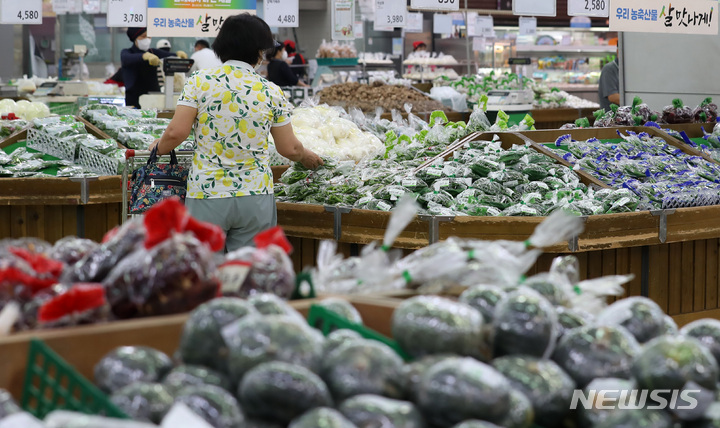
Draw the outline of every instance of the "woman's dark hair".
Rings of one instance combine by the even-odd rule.
[[[267,23],[257,16],[245,13],[228,17],[223,24],[212,46],[214,51],[222,62],[230,60],[237,60],[245,62],[251,65],[256,64],[259,58],[260,51],[273,48],[274,46],[274,41],[272,33]]]
[[[268,60],[272,60],[277,54],[279,52],[286,48],[282,45],[281,45],[271,49],[267,50],[266,53],[266,59]]]

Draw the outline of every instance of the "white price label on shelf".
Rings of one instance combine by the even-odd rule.
[[[375,0],[375,27],[385,27],[402,28],[407,25],[407,11],[406,2],[403,0]]]
[[[580,16],[603,17],[609,17],[609,12],[610,8],[609,6],[610,0],[568,0],[568,16]]]
[[[434,10],[455,11],[459,10],[460,6],[460,0],[411,0],[411,6],[413,9],[430,10]]]
[[[3,0],[0,4],[0,23],[5,24],[42,24],[42,0]]]
[[[532,36],[537,34],[537,18],[521,17],[519,20],[519,34],[522,36],[527,35]]]
[[[494,20],[492,16],[477,16],[475,20],[475,34],[479,36],[490,37],[494,36]]]
[[[270,25],[274,27],[299,27],[299,0],[264,0],[264,20]]]
[[[108,0],[107,27],[147,27],[147,12],[148,0]]]
[[[516,15],[541,16],[556,16],[556,0],[513,0],[513,14]]]

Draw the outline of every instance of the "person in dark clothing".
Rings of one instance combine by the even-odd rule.
[[[296,67],[291,67],[291,69],[299,78],[303,78],[307,76],[307,70],[304,66],[308,64],[306,60],[303,55],[296,51],[296,45],[294,41],[290,40],[287,40],[283,43],[289,59],[292,59],[291,65]]]
[[[285,47],[282,44],[268,53],[267,58],[270,61],[267,67],[268,76],[267,79],[281,87],[292,86],[309,86],[301,81],[298,77],[292,70],[283,58],[283,52],[285,52]]]
[[[120,87],[124,87],[123,76],[123,69],[121,68],[117,70],[115,74],[109,78],[103,83],[107,84],[116,84]]]
[[[181,51],[175,53],[151,48],[151,39],[147,37],[146,28],[132,27],[127,30],[128,37],[133,44],[130,48],[121,50],[121,68],[123,72],[123,79],[126,90],[126,105],[139,108],[139,99],[141,95],[160,91],[157,75],[157,67],[160,63],[160,58],[175,56],[186,59],[188,55]]]

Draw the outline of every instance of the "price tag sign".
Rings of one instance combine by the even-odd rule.
[[[513,0],[513,15],[539,16],[556,16],[556,0]]]
[[[406,33],[423,33],[423,14],[418,12],[419,13],[407,13],[407,24],[405,28]]]
[[[364,38],[364,22],[362,21],[356,21],[353,26],[353,30],[355,34],[355,37],[359,39]]]
[[[528,17],[520,17],[519,20],[519,34],[522,36],[533,36],[537,34],[537,19]]]
[[[477,16],[475,22],[475,31],[476,35],[486,37],[494,37],[494,20],[492,16]]]
[[[42,0],[3,0],[0,4],[0,24],[42,24]]]
[[[332,40],[354,40],[355,38],[354,32],[355,12],[356,0],[332,0],[331,17],[331,24],[332,30],[331,35]]]
[[[264,20],[270,25],[274,27],[299,27],[299,0],[264,0]]]
[[[460,0],[411,0],[411,6],[413,9],[428,10],[456,11],[458,11],[460,6]]]
[[[433,32],[436,34],[452,34],[452,17],[448,14],[442,14],[436,13],[433,17]]]
[[[609,17],[609,0],[568,0],[568,16],[580,16],[603,17]]]
[[[385,27],[402,28],[407,25],[407,9],[405,1],[401,0],[375,0],[376,9],[375,14],[375,27]]]
[[[148,4],[147,0],[109,0],[108,4],[107,23],[107,27],[145,27],[147,24],[147,8]]]

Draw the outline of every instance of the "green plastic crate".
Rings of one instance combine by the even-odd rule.
[[[36,417],[42,419],[53,410],[68,410],[90,414],[125,419],[129,417],[115,406],[104,393],[81,375],[43,342],[37,339],[32,339],[30,345],[26,372],[21,403],[22,408]]]
[[[354,66],[358,65],[358,58],[318,58],[316,59],[318,66]]]
[[[47,104],[49,109],[52,114],[63,115],[77,115],[79,111],[79,107],[78,107],[77,103],[63,103],[51,102]]]
[[[403,351],[396,341],[385,336],[360,324],[353,323],[337,314],[319,305],[312,305],[308,314],[308,323],[313,327],[317,328],[326,336],[332,332],[339,329],[347,329],[352,330],[360,334],[363,338],[378,341],[387,345],[406,361],[410,360],[409,355]]]

